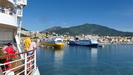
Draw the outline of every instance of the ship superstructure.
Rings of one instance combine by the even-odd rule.
[[[2,69],[1,68],[2,72],[0,72],[0,74],[11,75],[40,75],[36,64],[36,50],[30,50],[33,51],[33,58],[35,59],[28,61],[26,60],[28,60],[27,53],[29,52],[23,52],[23,49],[21,49],[20,39],[21,39],[20,37],[22,21],[23,13],[23,9],[27,4],[27,0],[0,0],[0,48],[2,49],[5,45],[6,44],[10,42],[11,43],[15,45],[17,50],[17,52],[14,56],[18,57],[14,60],[9,62],[1,63],[0,62],[0,66],[5,66],[7,65],[11,67],[7,69]],[[32,66],[31,65],[32,69],[28,72],[27,71],[28,67],[26,65],[30,63],[30,62],[34,62]],[[6,56],[0,56],[0,59],[4,59],[6,57],[10,57],[5,55]]]

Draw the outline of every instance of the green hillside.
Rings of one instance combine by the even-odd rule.
[[[54,27],[43,31],[41,31],[41,33],[50,32],[50,33],[54,32],[58,34],[65,35],[63,34],[69,33],[69,35],[76,36],[74,35],[88,34],[92,34],[102,36],[108,36],[106,35],[111,36],[133,36],[133,32],[126,32],[118,31],[114,29],[113,29],[103,26],[95,24],[82,24],[84,25],[75,26],[67,28],[58,27]]]

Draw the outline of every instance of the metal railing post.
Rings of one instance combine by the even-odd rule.
[[[34,67],[36,70],[36,50],[34,50]]]
[[[25,53],[25,71],[24,69],[25,75],[27,75],[27,67],[28,69],[27,62],[27,53]]]

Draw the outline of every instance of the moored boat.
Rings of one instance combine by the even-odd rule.
[[[55,37],[51,38],[46,38],[42,40],[41,41],[41,45],[50,46],[51,47],[58,48],[62,48],[64,45],[63,39],[59,37]]]
[[[85,46],[98,47],[98,42],[96,40],[86,39],[78,39],[80,40],[69,41],[69,45],[76,45],[81,46]]]

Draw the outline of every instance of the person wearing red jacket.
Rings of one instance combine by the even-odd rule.
[[[16,51],[14,49],[11,43],[9,43],[6,45],[8,46],[4,48],[5,51],[7,56],[8,55],[15,54]],[[10,56],[9,59],[11,59],[16,56]]]

